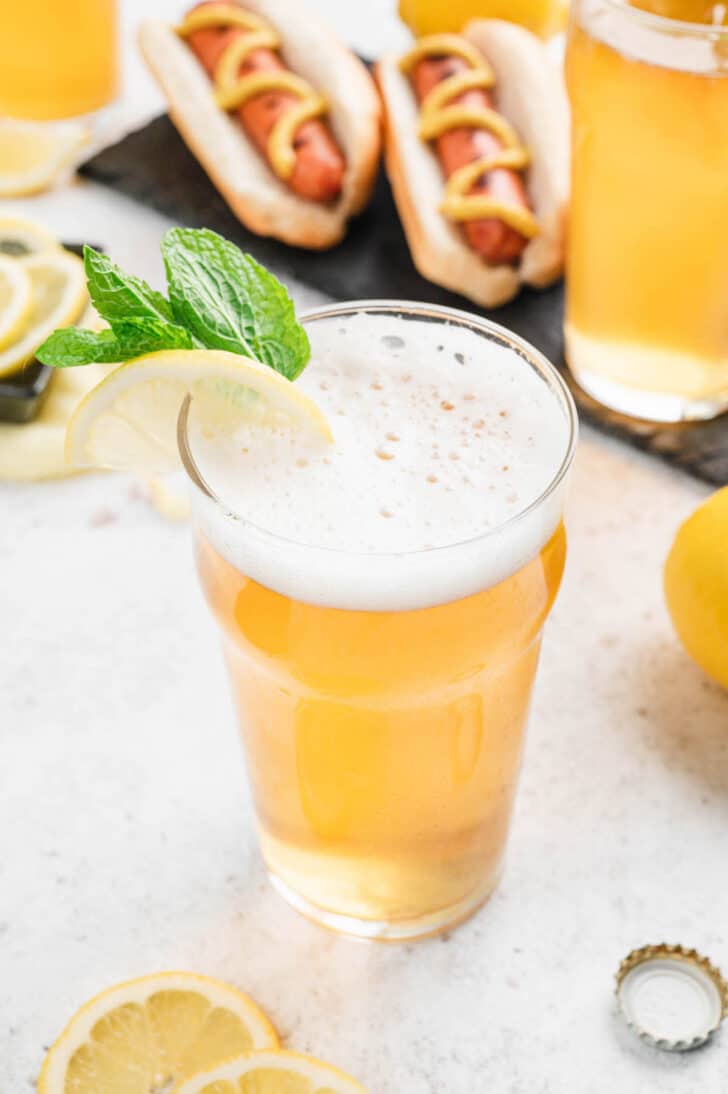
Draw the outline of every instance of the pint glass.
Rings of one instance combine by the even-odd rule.
[[[675,21],[617,0],[573,0],[567,54],[567,78],[572,110],[572,202],[569,234],[566,331],[567,360],[578,383],[597,400],[623,413],[652,420],[671,421],[713,417],[728,406],[728,27]],[[701,5],[680,0],[667,8],[695,13]]]
[[[181,414],[179,447],[191,483],[198,567],[206,597],[220,628],[247,760],[263,855],[274,884],[294,906],[322,924],[359,936],[397,940],[435,932],[464,919],[490,895],[500,874],[544,622],[556,596],[566,556],[562,504],[577,431],[573,403],[560,377],[539,353],[499,327],[464,313],[409,304],[362,302],[319,309],[304,317],[314,354],[299,382],[328,414],[336,440],[323,455],[248,460],[264,436],[238,438],[223,455]]]
[[[115,97],[119,78],[117,8],[117,0],[34,0],[30,2],[4,0],[0,17],[0,114],[27,119],[48,120],[92,113],[109,103]]]

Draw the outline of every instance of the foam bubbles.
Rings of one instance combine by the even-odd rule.
[[[240,520],[232,521],[208,501],[198,511],[207,535],[242,571],[293,596],[341,606],[405,607],[448,599],[501,579],[537,552],[554,529],[560,516],[561,498],[510,546],[501,543],[498,565],[489,555],[495,546],[492,537],[469,549],[473,565],[441,588],[433,588],[434,570],[419,590],[404,594],[390,556],[464,543],[501,525],[542,495],[562,463],[568,444],[568,424],[562,407],[544,381],[516,353],[457,326],[435,328],[423,320],[403,322],[389,315],[361,314],[345,320],[319,321],[309,327],[314,358],[297,382],[324,409],[334,434],[334,446],[314,446],[282,427],[273,434],[259,426],[245,426],[232,437],[208,439],[191,429],[190,440],[195,462],[213,491]],[[273,561],[271,535],[302,545],[309,562],[293,561],[294,545],[281,544],[278,562]],[[320,548],[366,556],[347,569],[339,553],[322,562]],[[381,573],[382,588],[366,593],[368,569]],[[442,552],[435,552],[444,579],[449,570]],[[420,567],[409,560],[405,585]],[[251,542],[263,536],[267,546],[259,552]],[[314,575],[320,563],[323,587]]]

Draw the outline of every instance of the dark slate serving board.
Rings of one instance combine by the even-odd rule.
[[[182,224],[209,227],[230,238],[268,265],[337,299],[378,298],[410,299],[474,310],[470,302],[423,279],[414,269],[384,173],[380,174],[371,206],[351,225],[346,239],[333,250],[318,253],[294,248],[253,235],[241,225],[180,138],[166,114],[97,155],[81,168],[84,174],[153,207]],[[728,414],[712,422],[668,426],[632,421],[602,408],[573,384],[564,363],[562,331],[563,287],[558,286],[544,292],[526,291],[506,306],[484,314],[528,339],[566,374],[584,420],[630,444],[650,452],[704,480],[719,485],[728,484]]]

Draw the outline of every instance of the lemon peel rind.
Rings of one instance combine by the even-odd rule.
[[[296,421],[304,422],[328,442],[333,440],[329,423],[320,408],[301,389],[266,365],[247,357],[223,350],[161,350],[120,364],[82,399],[69,420],[66,437],[65,454],[67,463],[75,467],[102,467],[114,469],[154,472],[173,470],[170,466],[140,466],[135,463],[121,463],[99,462],[88,449],[94,423],[106,409],[114,405],[111,397],[104,402],[104,396],[133,388],[133,381],[121,387],[119,379],[132,381],[135,373],[140,373],[139,382],[167,379],[185,384],[188,393],[196,383],[208,379],[223,379],[244,387],[255,388],[255,380],[259,378],[261,391],[277,396],[276,406]],[[176,452],[176,438],[170,438],[170,448]]]
[[[309,1055],[281,1049],[264,1051],[258,1050],[230,1058],[214,1068],[184,1080],[174,1088],[173,1094],[203,1094],[205,1088],[217,1082],[234,1082],[260,1067],[298,1074],[308,1078],[315,1084],[314,1089],[318,1090],[323,1082],[327,1094],[330,1089],[335,1094],[367,1094],[366,1089],[350,1075],[333,1065]]]
[[[68,1065],[77,1049],[89,1040],[92,1029],[101,1018],[118,1007],[130,1003],[144,1003],[157,992],[177,990],[187,992],[198,990],[201,995],[210,998],[201,988],[212,989],[220,997],[213,1001],[216,1006],[224,1005],[223,996],[233,1004],[227,1008],[244,1016],[253,1041],[260,1040],[260,1049],[278,1049],[279,1038],[270,1020],[249,996],[231,985],[211,977],[182,971],[169,971],[140,977],[119,983],[96,994],[78,1009],[53,1043],[47,1054],[38,1079],[37,1094],[65,1094],[65,1076]],[[108,1003],[102,1010],[101,1003]]]
[[[47,263],[65,266],[68,272],[69,287],[63,310],[58,307],[46,317],[44,321],[26,329],[19,339],[0,350],[0,379],[15,373],[31,360],[38,348],[54,329],[72,324],[80,318],[88,303],[85,275],[82,260],[74,254],[60,249],[33,253],[16,260],[29,270]]]
[[[33,297],[32,283],[23,265],[12,258],[0,254],[0,277],[3,277],[11,291],[20,296],[20,300],[11,298],[11,302],[14,306],[10,321],[6,322],[4,331],[0,326],[0,351],[4,350],[9,345],[18,340],[32,313]]]

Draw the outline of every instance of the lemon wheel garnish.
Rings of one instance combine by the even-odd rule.
[[[28,276],[32,287],[32,301],[30,311],[17,336],[0,351],[0,377],[11,374],[24,366],[42,343],[54,329],[70,325],[79,318],[87,302],[87,295],[83,262],[76,256],[60,249],[40,252],[16,261]]]
[[[47,189],[73,160],[79,149],[88,141],[88,132],[85,127],[72,123],[56,125],[0,119],[0,197],[11,197],[31,194]]]
[[[249,1056],[229,1061],[210,1071],[191,1078],[178,1087],[174,1094],[367,1094],[364,1087],[352,1078],[334,1067],[310,1057],[286,1051],[272,1052],[253,1052]]]
[[[16,339],[24,327],[30,315],[33,297],[32,284],[28,273],[23,264],[11,259],[0,256],[0,350]]]
[[[16,258],[24,257],[31,254],[52,249],[60,249],[60,243],[51,233],[33,221],[25,218],[17,217],[0,217],[0,255]]]
[[[267,366],[236,353],[208,350],[171,350],[151,354],[120,365],[83,399],[69,422],[65,456],[72,465],[165,473],[179,466],[176,435],[178,415],[187,393],[202,406],[205,426],[231,428],[237,423],[254,420],[257,424],[274,426],[283,421],[326,440],[331,440],[330,428],[320,408],[298,387]]]
[[[231,1057],[251,1050],[276,1048],[279,1040],[270,1022],[250,998],[228,985],[209,978],[188,973],[169,972],[149,976],[112,987],[90,1001],[78,1011],[48,1053],[38,1081],[38,1094],[149,1094],[153,1091],[168,1094],[178,1083]]]

